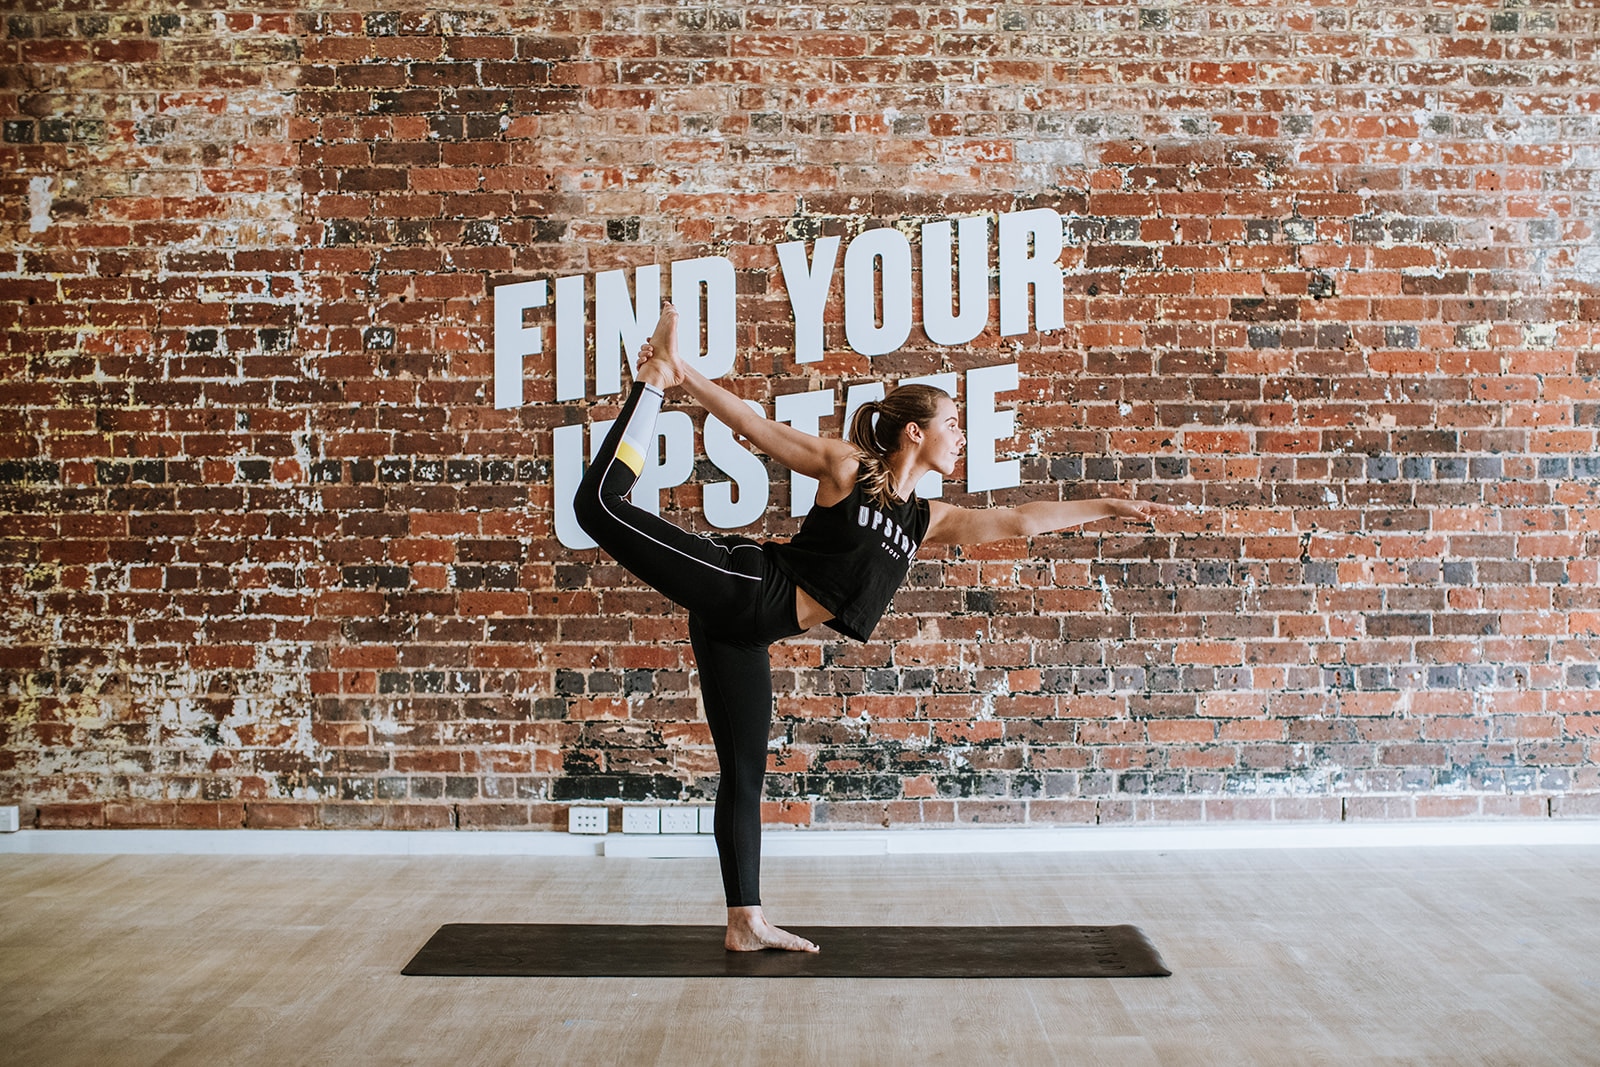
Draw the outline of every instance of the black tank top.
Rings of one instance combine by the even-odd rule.
[[[787,543],[768,543],[767,548],[781,571],[835,616],[827,625],[856,640],[867,641],[905,576],[930,523],[929,503],[915,496],[886,509],[869,499],[859,480],[848,496],[829,507],[812,507],[795,537]]]

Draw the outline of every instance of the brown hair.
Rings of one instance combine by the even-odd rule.
[[[950,399],[946,392],[936,387],[922,384],[907,384],[890,391],[883,400],[866,402],[856,410],[849,429],[849,440],[856,449],[861,465],[858,481],[873,501],[885,507],[894,505],[894,492],[887,460],[900,446],[902,430],[913,422],[926,430],[937,416],[939,399]]]

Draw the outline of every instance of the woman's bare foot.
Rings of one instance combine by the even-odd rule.
[[[678,355],[677,342],[678,311],[669,303],[665,303],[662,308],[658,323],[649,341],[639,351],[637,379],[646,382],[664,390],[682,383],[685,369]]]
[[[730,951],[758,951],[768,949],[811,952],[820,952],[819,947],[811,942],[767,922],[760,906],[729,908],[725,948]]]

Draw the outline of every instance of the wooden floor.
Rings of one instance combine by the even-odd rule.
[[[1386,1064],[1472,1065],[1600,1064],[1600,848],[1550,847],[775,859],[767,863],[767,907],[776,919],[805,924],[1139,924],[1174,971],[1172,978],[1100,980],[452,979],[403,977],[398,971],[441,922],[718,922],[722,916],[714,866],[710,861],[547,858],[300,858],[0,855],[0,1062],[31,1065],[250,1064],[683,1064]]]

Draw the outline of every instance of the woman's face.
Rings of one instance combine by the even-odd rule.
[[[957,461],[965,444],[965,437],[960,428],[959,410],[954,401],[947,397],[942,397],[937,400],[938,411],[926,427],[922,427],[923,439],[919,447],[920,457],[943,476],[948,477],[952,475]]]

